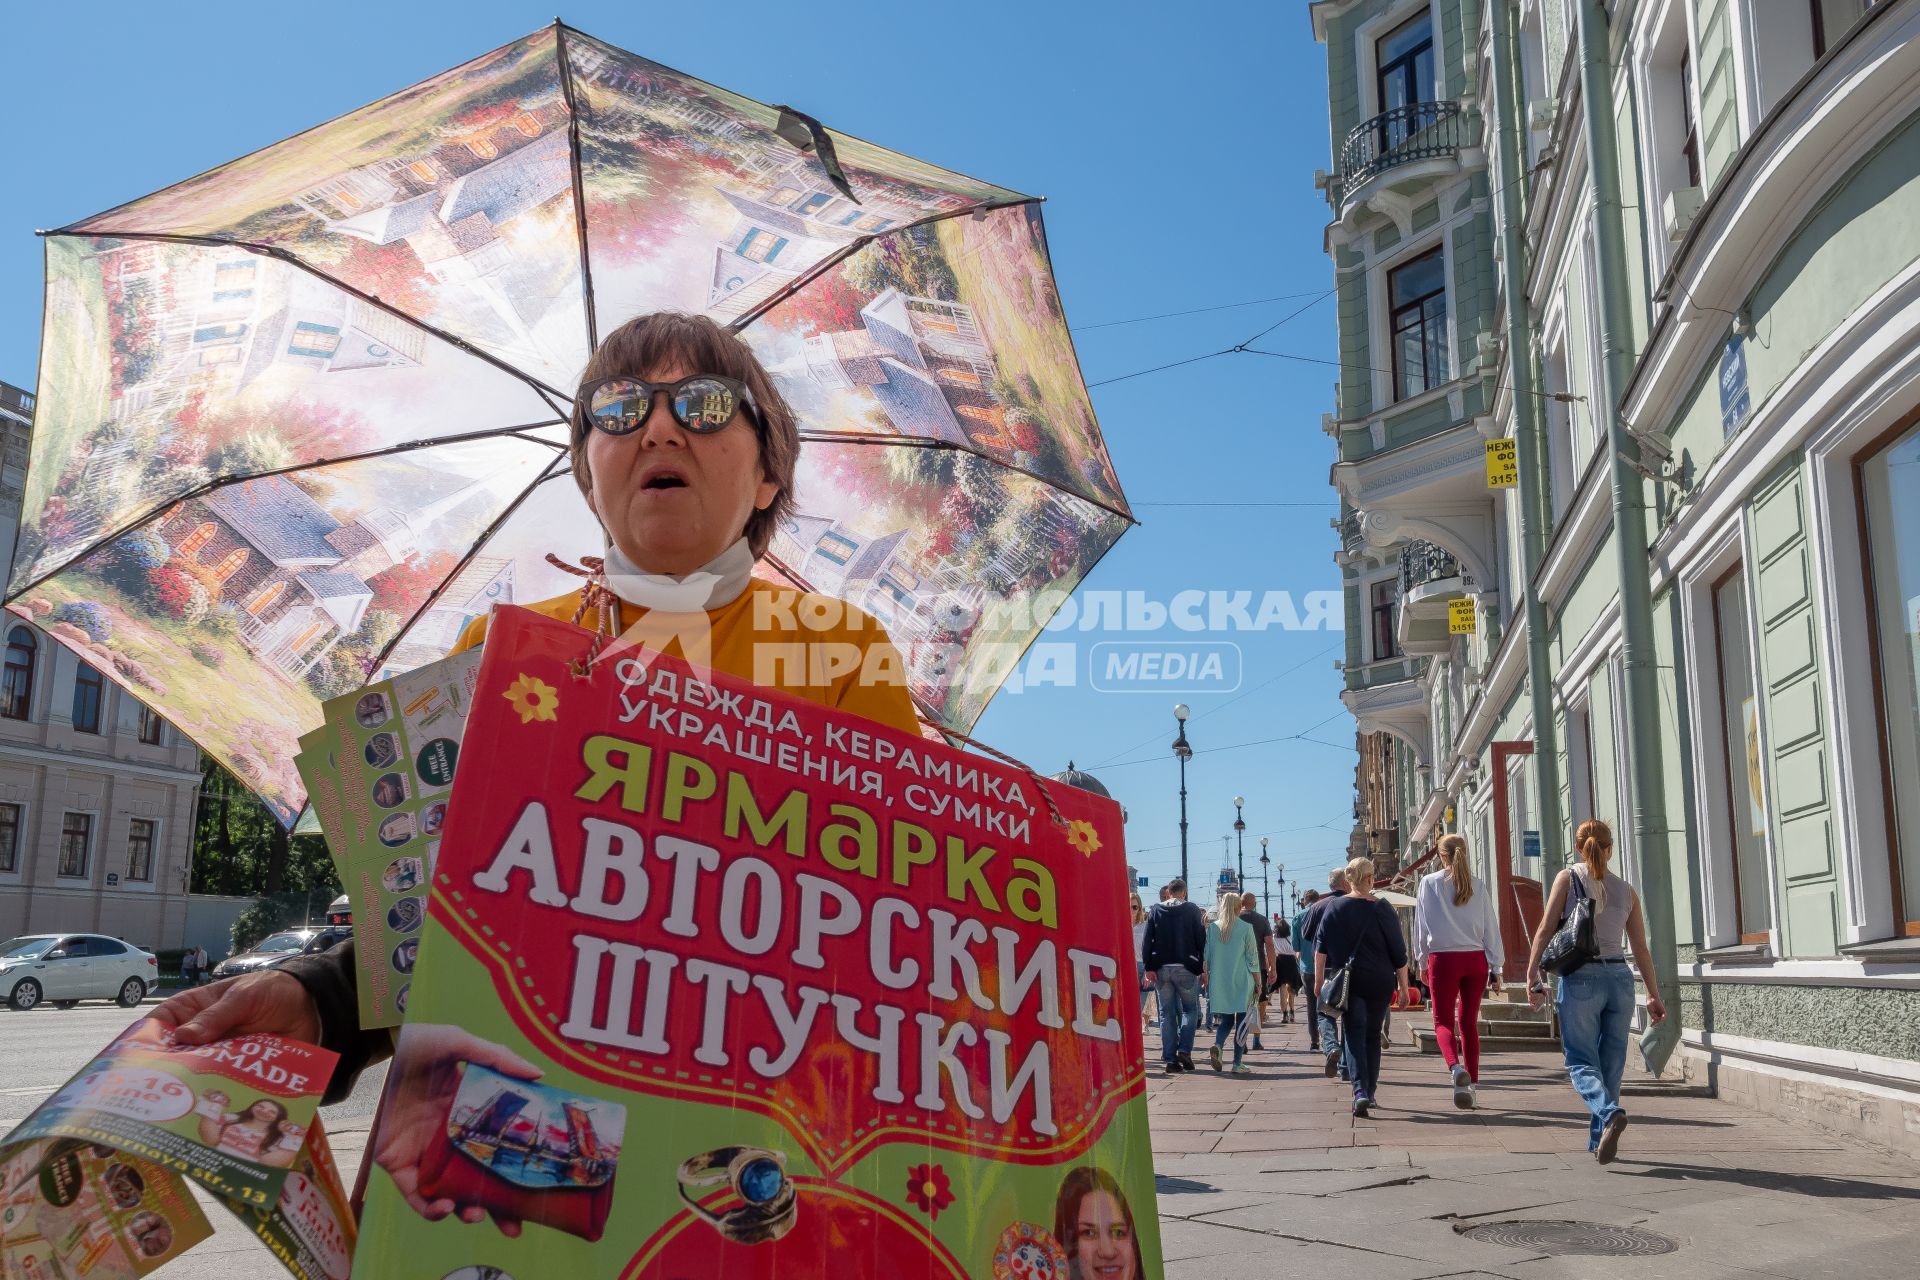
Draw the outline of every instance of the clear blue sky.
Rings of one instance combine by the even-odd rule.
[[[1050,242],[1071,322],[1079,326],[1291,294],[1301,299],[1076,334],[1090,383],[1234,345],[1332,285],[1320,238],[1327,211],[1310,178],[1328,165],[1324,61],[1303,4],[1224,0],[1202,5],[980,0],[932,6],[892,3],[675,5],[579,0],[560,14],[572,25],[632,51],[762,100],[789,103],[838,128],[1012,188],[1044,195]],[[43,289],[37,228],[58,226],[161,187],[406,86],[548,23],[554,11],[500,0],[375,6],[345,19],[280,7],[206,0],[191,6],[115,5],[78,18],[58,5],[9,6],[0,34],[18,54],[7,67],[9,114],[0,215],[0,380],[32,385]],[[1100,387],[1092,393],[1121,479],[1140,519],[1082,590],[1142,591],[1163,602],[1182,589],[1337,591],[1329,442],[1317,428],[1332,399],[1333,368],[1240,354]],[[1246,654],[1242,695],[1193,694],[1190,818],[1196,879],[1217,870],[1236,792],[1246,795],[1250,858],[1264,832],[1291,879],[1343,858],[1352,782],[1351,722],[1337,703],[1339,631],[1269,632],[1208,636],[1074,633],[1083,675],[1097,640],[1236,640]],[[1085,687],[1000,696],[976,735],[1048,773],[1072,759],[1098,773],[1129,810],[1128,843],[1156,885],[1178,868],[1177,787],[1170,694],[1101,694]],[[1325,360],[1333,355],[1333,306],[1327,299],[1264,337],[1263,346]],[[1215,751],[1315,727],[1308,740]]]

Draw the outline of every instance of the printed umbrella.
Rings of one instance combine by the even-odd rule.
[[[304,797],[291,763],[298,734],[319,723],[318,701],[437,657],[491,602],[541,600],[578,584],[543,561],[599,553],[601,533],[571,479],[564,448],[570,395],[596,339],[632,315],[666,308],[706,313],[740,331],[779,378],[804,427],[797,505],[760,572],[852,601],[883,619],[908,659],[913,692],[932,725],[967,731],[1050,613],[1132,521],[1080,376],[1049,260],[1037,201],[847,136],[652,63],[557,23],[443,75],[183,183],[46,235],[47,292],[34,453],[7,600],[189,733],[292,821]]]

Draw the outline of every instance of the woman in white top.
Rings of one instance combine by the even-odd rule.
[[[1497,977],[1503,956],[1497,911],[1490,896],[1476,893],[1466,840],[1457,833],[1441,837],[1438,853],[1441,869],[1423,877],[1417,889],[1414,932],[1414,964],[1424,972],[1432,994],[1433,1022],[1441,1056],[1452,1077],[1454,1103],[1461,1109],[1473,1108],[1479,1073],[1479,1009],[1491,975]]]

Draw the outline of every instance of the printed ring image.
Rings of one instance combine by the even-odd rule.
[[[377,692],[368,692],[358,699],[355,705],[355,716],[358,723],[366,728],[376,728],[386,722],[392,716],[388,700],[384,694]]]
[[[381,732],[370,738],[364,749],[364,758],[371,767],[384,769],[393,765],[399,760],[399,751],[396,736],[391,732]]]
[[[785,1174],[785,1154],[757,1147],[727,1145],[683,1161],[677,1172],[680,1196],[694,1213],[730,1240],[747,1245],[777,1240],[791,1229],[797,1217],[797,1196],[793,1182]],[[720,1213],[711,1212],[700,1202],[694,1191],[727,1185],[742,1203]]]

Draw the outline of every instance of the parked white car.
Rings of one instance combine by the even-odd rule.
[[[156,955],[114,938],[93,934],[47,934],[18,936],[0,945],[0,997],[17,1010],[26,1011],[47,1000],[62,1008],[69,1008],[82,999],[114,999],[123,1007],[134,1008],[159,981]]]

